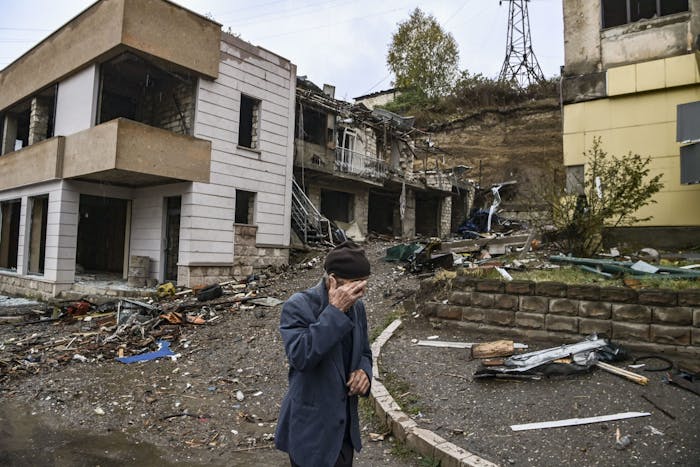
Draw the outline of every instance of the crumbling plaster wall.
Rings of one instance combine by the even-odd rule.
[[[601,71],[600,29],[601,25],[601,0],[564,0],[563,5],[564,27],[564,44],[565,74],[570,75],[577,75]]]

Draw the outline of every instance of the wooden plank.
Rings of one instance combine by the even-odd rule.
[[[651,414],[647,412],[624,412],[626,413],[621,413],[609,415],[584,418],[577,418],[553,421],[531,423],[527,424],[513,425],[509,427],[514,431],[519,431],[550,428],[580,425],[603,422],[639,417],[650,416]]]
[[[471,349],[471,354],[473,358],[487,358],[511,356],[514,352],[514,342],[510,340],[501,340],[497,341],[475,344]]]
[[[602,362],[597,362],[596,366],[604,370],[609,372],[626,378],[634,382],[639,384],[644,385],[648,384],[649,380],[643,376],[621,368],[616,367],[612,365]]]

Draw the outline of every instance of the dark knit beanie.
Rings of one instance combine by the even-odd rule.
[[[370,264],[365,254],[364,250],[353,242],[348,240],[334,247],[327,255],[324,264],[324,268],[328,275],[332,273],[343,279],[357,279],[366,277],[370,275]]]

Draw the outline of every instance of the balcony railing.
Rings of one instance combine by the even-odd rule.
[[[336,149],[335,170],[339,172],[348,173],[370,178],[382,178],[387,176],[388,172],[388,168],[386,162],[375,157],[370,157],[360,153],[345,148],[339,147]]]

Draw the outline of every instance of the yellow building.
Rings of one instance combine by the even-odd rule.
[[[594,138],[601,137],[603,151],[619,157],[631,152],[651,157],[651,175],[663,174],[664,189],[655,196],[656,203],[643,208],[637,213],[641,217],[653,216],[651,220],[618,232],[631,242],[662,247],[695,247],[700,245],[700,71],[700,0],[663,0],[657,1],[635,0],[564,0],[565,63],[562,88],[564,161],[570,182],[583,174],[586,160],[585,152],[590,149]]]

